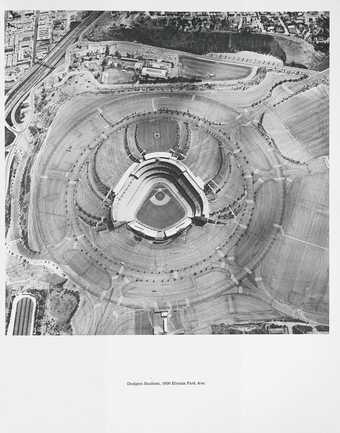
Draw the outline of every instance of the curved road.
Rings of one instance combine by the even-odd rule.
[[[21,99],[26,96],[29,91],[50,73],[64,55],[67,48],[77,40],[84,30],[96,20],[104,12],[98,11],[93,11],[75,28],[66,35],[44,59],[44,64],[38,64],[34,65],[27,76],[21,81],[16,84],[7,94],[5,102],[5,119],[8,115]]]

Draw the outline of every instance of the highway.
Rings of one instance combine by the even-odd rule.
[[[20,101],[23,98],[27,95],[29,91],[48,75],[53,69],[64,55],[68,47],[75,42],[85,29],[95,21],[103,12],[99,11],[93,11],[76,27],[66,35],[44,59],[44,64],[35,64],[31,69],[28,75],[21,81],[16,84],[8,93],[5,102],[5,119],[11,111]]]

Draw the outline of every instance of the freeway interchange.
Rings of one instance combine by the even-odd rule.
[[[77,26],[66,35],[45,58],[43,64],[36,64],[31,68],[26,76],[10,90],[6,96],[5,103],[5,118],[7,119],[11,111],[31,90],[35,86],[49,74],[65,54],[67,48],[77,40],[84,30],[104,13],[100,11],[93,11]]]

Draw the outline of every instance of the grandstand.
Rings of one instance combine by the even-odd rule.
[[[209,214],[209,205],[204,193],[204,185],[201,179],[197,178],[184,164],[172,157],[168,152],[156,152],[144,155],[144,162],[132,164],[113,190],[114,198],[112,209],[112,218],[114,223],[126,221],[131,229],[148,238],[157,240],[166,239],[177,234],[187,228],[191,223],[191,219],[199,217],[208,218]]]

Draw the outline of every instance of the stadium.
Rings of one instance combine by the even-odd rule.
[[[203,192],[204,185],[202,181],[189,172],[187,168],[168,153],[164,152],[158,152],[144,155],[145,162],[138,164],[133,164],[123,176],[114,190],[114,203],[112,209],[112,216],[113,222],[122,222],[127,221],[130,228],[150,239],[160,240],[167,239],[185,229],[191,224],[192,219],[208,218],[208,202]]]
[[[72,318],[73,334],[146,334],[151,333],[208,334],[220,324],[240,325],[251,322],[292,320],[318,324],[328,324],[328,81],[323,74],[286,68],[269,68],[259,75],[259,66],[240,65],[249,75],[233,82],[210,85],[157,86],[115,91],[100,90],[79,92],[66,100],[56,114],[34,160],[30,173],[29,211],[27,215],[27,236],[30,250],[25,250],[28,258],[56,264],[62,275],[80,294],[79,304]],[[8,239],[20,239],[20,226],[14,216]]]

